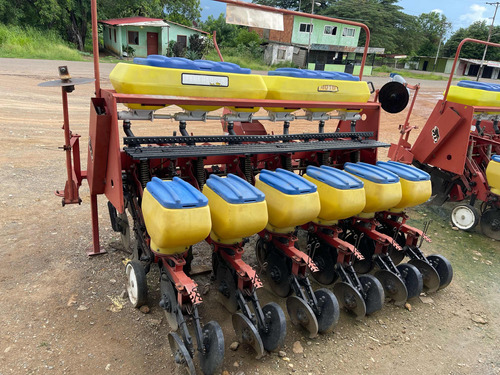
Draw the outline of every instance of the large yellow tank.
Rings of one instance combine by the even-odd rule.
[[[348,218],[359,214],[365,206],[365,191],[361,180],[348,173],[338,169],[326,166],[317,167],[313,166],[309,166],[304,177],[317,186],[320,199],[321,209],[317,219],[313,220],[320,224],[327,225],[332,222]]]
[[[362,81],[320,78],[306,78],[310,71],[302,70],[303,74],[296,76],[289,76],[273,75],[263,76],[268,91],[266,99],[303,101],[320,101],[335,102],[366,103],[370,97],[370,92],[367,83]],[[328,112],[340,108],[334,106],[331,108],[303,108],[312,112]],[[297,110],[288,108],[265,108],[271,111],[278,112],[291,112]],[[329,73],[333,74],[337,72],[322,72],[326,77]]]
[[[497,195],[500,195],[500,155],[493,155],[486,169],[486,175],[488,183],[490,187],[491,192]]]
[[[204,239],[210,234],[211,226],[210,212],[207,198],[191,185],[177,177],[170,181],[163,181],[153,176],[152,181],[148,182],[143,195],[142,210],[147,230],[151,238],[151,250],[165,254],[172,254],[183,253],[192,245]]]
[[[211,238],[220,243],[232,244],[241,242],[242,238],[250,236],[263,230],[267,226],[268,218],[267,207],[264,194],[246,181],[230,173],[225,179],[215,175],[210,176],[203,188],[203,193],[208,199],[212,222],[212,227]]]
[[[274,172],[264,170],[257,176],[255,186],[265,194],[268,211],[268,221],[269,225],[267,227],[270,231],[284,233],[293,231],[296,226],[301,225],[313,220],[318,216],[320,209],[320,204],[319,197],[316,186],[302,177],[291,172],[282,169],[278,169]]]
[[[453,102],[466,105],[476,106],[499,107],[500,105],[500,90],[496,87],[497,85],[483,82],[467,81],[460,81],[457,86],[450,86],[448,94],[447,100]]]
[[[207,71],[151,66],[147,65],[118,63],[110,74],[110,80],[117,93],[133,94],[179,96],[189,97],[220,98],[265,99],[267,93],[267,89],[261,75],[229,73],[227,72]],[[180,105],[184,109],[190,111],[214,111],[222,106],[202,106]],[[144,106],[137,104],[127,104],[128,108],[151,110],[162,108],[161,106]],[[230,108],[240,112],[257,112],[260,107]]]
[[[391,161],[386,162],[378,161],[377,165],[399,176],[402,190],[402,198],[400,202],[391,209],[391,211],[401,211],[409,207],[413,207],[426,202],[431,197],[432,191],[432,186],[429,174],[413,166],[397,162]]]
[[[379,167],[365,163],[357,162],[359,163],[346,163],[344,169],[358,178],[364,183],[364,187],[366,199],[366,204],[363,210],[365,214],[372,214],[379,211],[386,211],[398,205],[402,198],[402,191],[399,177],[393,173]]]

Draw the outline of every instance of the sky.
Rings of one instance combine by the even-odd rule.
[[[443,13],[452,24],[452,30],[455,31],[462,27],[467,27],[472,23],[479,20],[485,20],[490,24],[494,13],[495,7],[491,5],[487,5],[485,1],[449,0],[400,0],[397,4],[403,8],[405,13],[417,16],[423,13],[427,13],[434,11]],[[211,0],[201,0],[202,14],[202,20],[206,20],[210,14],[217,18],[220,13],[225,13],[225,4]],[[500,25],[500,8],[495,21],[495,25]],[[487,2],[494,2],[490,0]]]

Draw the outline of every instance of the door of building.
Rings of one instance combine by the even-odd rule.
[[[158,54],[158,33],[151,32],[147,32],[147,55]]]

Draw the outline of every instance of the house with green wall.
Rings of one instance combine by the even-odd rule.
[[[274,64],[289,61],[302,68],[317,70],[349,72],[355,74],[359,73],[364,47],[358,47],[361,30],[361,27],[336,22],[309,18],[305,16],[283,15],[284,31],[264,29],[255,27],[249,29],[258,33],[267,43],[264,56],[267,64]],[[369,47],[369,56],[365,70],[365,74],[370,75],[375,54],[380,54],[384,52],[384,48],[375,48]]]
[[[99,21],[103,26],[103,32],[104,48],[114,54],[121,56],[127,55],[127,51],[133,50],[134,56],[141,57],[145,57],[152,54],[166,55],[170,41],[174,41],[179,43],[185,48],[189,48],[189,37],[194,34],[206,37],[209,33],[170,21],[165,21],[162,19],[142,17],[130,17],[127,18],[103,20]]]

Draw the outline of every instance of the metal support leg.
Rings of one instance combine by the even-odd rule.
[[[91,199],[91,208],[92,230],[92,245],[87,251],[87,255],[90,256],[104,254],[107,252],[100,247],[99,234],[98,209],[97,202],[97,195],[92,193],[90,197]]]

